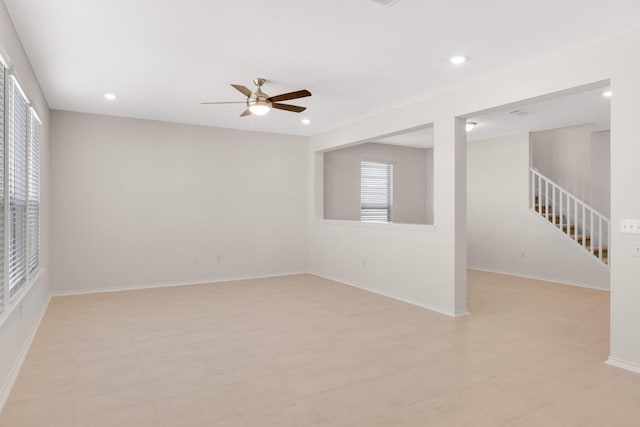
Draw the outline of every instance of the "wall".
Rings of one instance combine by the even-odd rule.
[[[605,215],[610,218],[611,190],[611,178],[610,137],[611,139],[610,131],[592,132],[590,144],[591,150],[590,179],[590,192],[588,198],[589,203]]]
[[[72,292],[153,284],[208,281],[232,278],[273,275],[307,271],[307,171],[305,158],[308,147],[306,138],[76,113],[52,111],[52,170],[53,204],[52,208],[53,288],[55,292]]]
[[[393,164],[393,198],[392,221],[396,223],[427,224],[433,216],[433,200],[427,198],[431,192],[433,168],[433,149],[414,148],[374,143],[367,143],[324,153],[324,218],[328,219],[360,221],[360,211],[361,161],[363,160]]]
[[[640,342],[637,338],[637,326],[640,322],[640,311],[634,301],[640,301],[640,287],[636,285],[640,272],[640,258],[632,256],[638,236],[621,233],[618,224],[622,218],[640,218],[640,201],[634,184],[640,181],[640,170],[637,166],[640,150],[637,140],[637,113],[640,109],[640,30],[596,43],[425,98],[417,102],[370,116],[312,137],[308,161],[310,168],[310,235],[311,271],[329,277],[333,277],[376,292],[386,292],[392,296],[454,315],[466,312],[466,150],[463,119],[497,108],[518,108],[524,104],[556,94],[566,94],[590,88],[610,86],[614,94],[611,100],[611,213],[612,220],[611,263],[611,364],[640,372]],[[434,126],[434,226],[430,232],[409,233],[403,227],[362,227],[355,224],[339,228],[321,219],[323,198],[322,191],[322,164],[317,155],[323,151],[430,124]],[[362,257],[366,252],[381,255],[374,270],[399,272],[398,278],[388,274],[377,276],[362,266]]]
[[[558,282],[576,284],[601,289],[609,289],[609,270],[543,219],[531,212],[529,208],[529,133],[501,138],[480,141],[469,144],[467,161],[468,231],[468,263],[469,267]]]
[[[540,172],[595,208],[606,216],[610,217],[610,175],[609,152],[610,148],[609,139],[609,132],[602,132],[600,127],[592,125],[585,125],[532,133],[531,137],[532,145],[532,163]]]
[[[39,277],[21,297],[20,303],[15,306],[15,310],[0,324],[0,411],[1,411],[17,373],[39,320],[49,299],[50,291],[49,275],[50,257],[49,246],[50,230],[49,226],[50,208],[49,161],[49,108],[4,5],[0,0],[0,50],[2,55],[14,69],[19,78],[20,82],[42,121],[41,132],[41,232],[40,260],[42,271]]]

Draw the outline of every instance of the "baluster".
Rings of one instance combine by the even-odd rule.
[[[542,180],[541,175],[538,174],[538,204],[539,214],[542,215]]]
[[[601,261],[603,260],[603,255],[602,250],[603,246],[602,241],[602,218],[599,214],[599,221],[598,240],[599,250],[599,254],[598,256]]]
[[[564,223],[564,214],[563,216],[564,208],[564,202],[563,204],[564,198],[564,193],[561,189],[560,191],[560,216],[560,221],[559,228],[562,230]]]
[[[573,238],[577,243],[578,239],[578,224],[581,224],[578,220],[578,199],[577,201],[575,197],[572,197],[573,201]]]
[[[590,232],[589,234],[591,238],[590,239],[590,251],[593,255],[594,251],[594,213],[592,209],[590,209]]]
[[[582,203],[582,245],[585,249],[586,247],[586,210],[585,205],[586,204]]]
[[[556,189],[555,184],[552,184],[552,222],[555,226],[556,222]]]
[[[549,186],[550,184],[548,180],[545,180],[545,216],[548,220],[549,210],[550,210],[549,199],[548,195],[549,191]]]

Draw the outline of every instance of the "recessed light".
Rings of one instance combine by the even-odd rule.
[[[302,124],[307,125],[308,125],[312,122],[311,121],[309,118],[305,118],[301,120]]]
[[[467,58],[465,56],[459,55],[457,55],[450,58],[450,62],[455,65],[460,65],[466,62]]]
[[[105,93],[104,96],[105,99],[110,100],[114,100],[116,99],[116,95],[112,93]]]
[[[476,127],[478,123],[476,122],[467,121],[466,123],[466,127],[465,127],[467,132],[468,132],[475,128],[475,125]]]
[[[608,90],[602,93],[603,96],[609,98],[612,96],[612,91],[610,90]]]

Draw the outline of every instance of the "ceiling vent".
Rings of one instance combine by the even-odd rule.
[[[372,0],[375,2],[389,7],[395,4],[398,0]]]
[[[525,110],[517,109],[515,110],[509,111],[508,114],[512,115],[521,116],[525,116],[530,114],[530,112]]]

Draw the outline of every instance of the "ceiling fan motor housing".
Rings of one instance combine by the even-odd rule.
[[[264,83],[265,79],[258,78],[253,81],[258,87],[256,91],[251,93],[251,95],[247,99],[247,106],[249,107],[258,105],[262,105],[271,108],[272,103],[269,99],[269,95],[262,91],[261,87]]]

